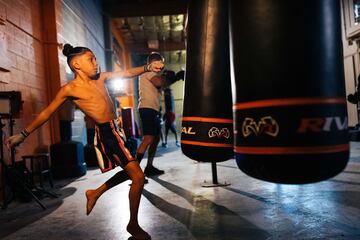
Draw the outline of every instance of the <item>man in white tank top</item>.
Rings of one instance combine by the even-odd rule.
[[[162,174],[165,172],[154,167],[153,163],[159,141],[160,140],[161,118],[159,111],[160,107],[161,88],[165,82],[165,77],[158,73],[147,72],[139,76],[139,103],[138,107],[141,121],[141,125],[143,133],[143,139],[137,151],[136,155],[136,159],[140,162],[144,155],[145,151],[149,148],[148,155],[148,160],[144,172],[146,176],[152,176]],[[163,57],[159,53],[153,52],[148,56],[147,61],[149,63],[156,61],[164,61]]]

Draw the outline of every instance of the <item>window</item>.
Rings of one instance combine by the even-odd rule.
[[[342,8],[344,20],[346,34],[346,38],[349,39],[358,38],[360,35],[360,0],[342,0]]]
[[[360,0],[353,0],[353,4],[354,16],[354,25],[358,25],[360,22]]]
[[[4,25],[0,25],[0,72],[3,71],[7,72],[10,71],[11,64],[7,56],[7,39],[4,31],[2,30],[5,28]]]

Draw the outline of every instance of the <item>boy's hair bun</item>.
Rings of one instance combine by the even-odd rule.
[[[72,53],[74,48],[73,47],[73,46],[67,43],[68,44],[65,44],[62,51],[63,55],[65,55],[67,58]]]

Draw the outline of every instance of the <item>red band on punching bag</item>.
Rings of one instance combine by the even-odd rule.
[[[251,102],[239,103],[233,105],[233,109],[235,110],[240,109],[255,108],[262,107],[281,106],[298,105],[306,105],[311,104],[309,105],[322,104],[342,104],[346,105],[346,101],[343,97],[341,98],[300,98],[278,99],[274,99],[260,100]]]
[[[199,146],[214,147],[218,147],[233,148],[233,144],[229,144],[215,143],[203,142],[195,141],[181,140],[182,145],[183,144]]]
[[[211,122],[220,123],[228,123],[232,124],[233,122],[233,120],[231,119],[212,118],[198,117],[184,117],[183,116],[182,121],[191,121],[204,122],[213,123]]]
[[[268,155],[279,154],[313,154],[330,153],[334,153],[344,151],[349,151],[349,144],[338,144],[340,145],[325,146],[303,147],[284,147],[286,146],[280,147],[235,147],[235,153],[252,154],[264,154]]]

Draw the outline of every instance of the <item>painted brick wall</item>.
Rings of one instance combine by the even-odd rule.
[[[103,28],[103,22],[101,12],[101,5],[99,1],[91,0],[79,0],[75,1],[69,0],[64,0],[62,1],[57,1],[57,20],[58,42],[61,43],[69,43],[74,46],[84,46],[90,48],[95,53],[98,62],[103,70],[105,69],[104,33]],[[66,71],[67,67],[66,59],[59,50],[59,56],[62,75],[62,83],[66,83],[67,81]]]
[[[34,118],[35,114],[48,104],[48,100],[46,92],[47,83],[44,77],[46,64],[44,63],[42,39],[42,34],[41,30],[42,26],[40,0],[0,0],[0,8],[5,21],[5,25],[0,26],[0,32],[4,33],[6,37],[5,42],[7,51],[6,54],[11,66],[8,72],[0,71],[0,91],[21,91],[23,102],[23,108],[19,119],[15,119],[14,133],[19,132]],[[16,161],[21,157],[21,155],[33,153],[34,149],[40,146],[49,145],[50,141],[49,127],[46,123],[40,130],[33,134],[26,140],[26,144],[21,145],[17,148]],[[6,125],[3,129],[7,137],[9,134],[9,120],[2,120]],[[7,151],[5,149],[5,161],[9,159]]]
[[[48,67],[44,59],[44,54],[42,22],[42,11],[41,0],[0,0],[0,17],[5,21],[5,25],[0,25],[0,32],[6,36],[6,41],[0,44],[6,44],[6,54],[11,66],[8,73],[0,70],[0,91],[21,91],[24,103],[22,112],[19,119],[15,120],[14,132],[16,133],[22,130],[51,100],[47,95],[49,84],[45,78],[46,67]],[[105,69],[105,58],[103,30],[101,10],[101,3],[97,0],[79,0],[75,1],[67,0],[55,0],[56,6],[57,37],[59,43],[70,43],[73,45],[82,45],[91,48],[95,53],[102,68]],[[51,143],[50,129],[47,123],[28,137],[25,144],[20,145],[17,149],[16,160],[20,159],[22,155],[28,154],[32,154],[36,148],[48,148]],[[66,60],[59,49],[58,55],[60,67],[61,85],[65,84],[72,75],[67,73]],[[2,120],[6,125],[3,130],[7,137],[9,134],[7,120]],[[9,157],[7,151],[5,151],[5,160],[8,161]],[[82,121],[78,121],[79,128],[83,127]]]

